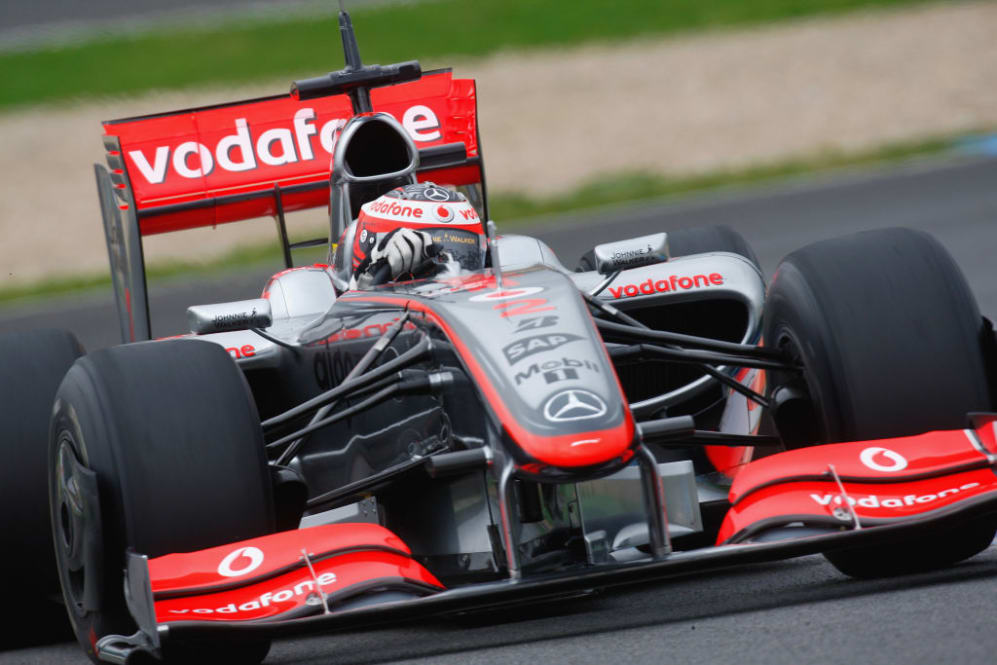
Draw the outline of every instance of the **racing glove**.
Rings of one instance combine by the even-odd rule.
[[[363,289],[397,279],[408,274],[415,275],[420,273],[432,263],[432,258],[439,252],[429,233],[402,227],[386,233],[380,233],[374,246],[371,250],[369,258],[360,265],[352,280],[351,287]]]

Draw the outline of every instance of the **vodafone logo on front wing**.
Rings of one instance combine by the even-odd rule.
[[[883,472],[898,472],[904,470],[908,465],[907,460],[900,454],[892,450],[881,447],[870,447],[861,451],[859,457],[863,465],[873,470]]]
[[[979,482],[970,482],[959,486],[946,488],[936,492],[923,494],[911,493],[903,495],[873,495],[873,494],[842,497],[842,495],[810,493],[810,498],[820,506],[829,507],[833,505],[843,506],[846,502],[850,505],[866,508],[908,508],[932,502],[982,487]]]
[[[191,179],[206,177],[217,169],[230,172],[241,172],[320,159],[325,160],[332,154],[335,132],[345,124],[345,118],[332,118],[319,125],[314,107],[305,107],[297,110],[284,127],[266,123],[266,129],[253,127],[246,117],[235,118],[231,132],[209,145],[196,141],[186,141],[174,147],[163,145],[126,151],[129,159],[148,184],[163,184],[171,171],[182,178]],[[401,124],[415,142],[429,142],[442,138],[441,123],[435,112],[426,105],[413,105],[402,113]],[[316,148],[320,148],[326,155],[316,156]]]
[[[218,574],[224,577],[237,577],[245,575],[257,569],[264,562],[264,554],[259,548],[249,546],[236,549],[227,555],[220,563],[217,570]]]

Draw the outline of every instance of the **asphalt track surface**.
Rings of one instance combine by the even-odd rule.
[[[435,619],[399,627],[311,637],[276,643],[266,663],[309,665],[340,663],[629,663],[732,663],[801,664],[994,663],[997,659],[997,631],[993,630],[997,577],[997,546],[951,570],[887,580],[855,582],[838,573],[819,556],[623,588],[584,598],[460,619]],[[737,228],[752,244],[769,275],[782,255],[815,240],[876,227],[907,226],[932,232],[960,263],[985,315],[997,315],[997,158],[973,158],[918,163],[897,169],[853,173],[591,213],[554,219],[535,231],[570,264],[594,243],[648,232],[719,223]],[[110,296],[102,295],[0,311],[0,331],[55,326],[73,328],[90,350],[117,342]],[[181,331],[185,305],[254,296],[262,285],[263,274],[246,274],[163,286],[153,293],[155,333],[163,335]],[[58,607],[40,613],[37,622],[48,644],[27,646],[36,631],[25,631],[17,647],[0,652],[0,664],[54,664],[86,662],[75,644],[67,642]],[[8,599],[7,607],[34,613],[21,599]]]

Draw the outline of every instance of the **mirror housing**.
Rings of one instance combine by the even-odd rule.
[[[214,304],[198,305],[187,307],[187,320],[190,331],[198,335],[249,329],[250,328],[266,328],[272,326],[272,314],[269,300],[261,298],[256,299]]]
[[[667,234],[663,232],[596,245],[593,251],[596,270],[601,274],[610,274],[618,270],[627,269],[668,261],[669,257],[667,238]]]

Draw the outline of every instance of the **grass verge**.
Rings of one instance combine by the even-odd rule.
[[[927,2],[923,0],[624,0],[610,3],[605,0],[426,0],[422,2],[359,7],[352,14],[365,61],[386,63],[417,58],[434,67],[445,63],[444,56],[483,56],[505,49],[560,47],[720,27],[745,25],[866,8],[898,6]],[[38,50],[0,53],[0,108],[182,87],[244,83],[276,77],[300,78],[342,67],[337,23],[331,9],[328,17],[292,17],[279,22],[240,22],[203,28],[189,27],[98,39],[92,42]]]
[[[910,159],[942,154],[966,142],[968,135],[953,136],[916,142],[893,144],[878,149],[857,153],[824,152],[810,158],[791,160],[739,170],[729,170],[691,177],[675,178],[637,172],[608,175],[586,184],[571,192],[549,197],[533,197],[509,192],[495,192],[490,195],[490,214],[506,229],[526,226],[539,216],[578,211],[611,205],[707,191],[730,186],[760,184],[804,174],[813,174],[866,166],[895,164]],[[230,270],[241,270],[273,266],[274,270],[282,266],[282,255],[275,239],[274,243],[240,246],[209,262],[168,261],[149,264],[147,274],[151,285],[179,277],[207,276]],[[71,294],[111,286],[108,273],[53,278],[22,285],[7,286],[0,290],[0,307],[31,300]],[[322,257],[317,254],[312,257],[297,257],[298,265]]]

